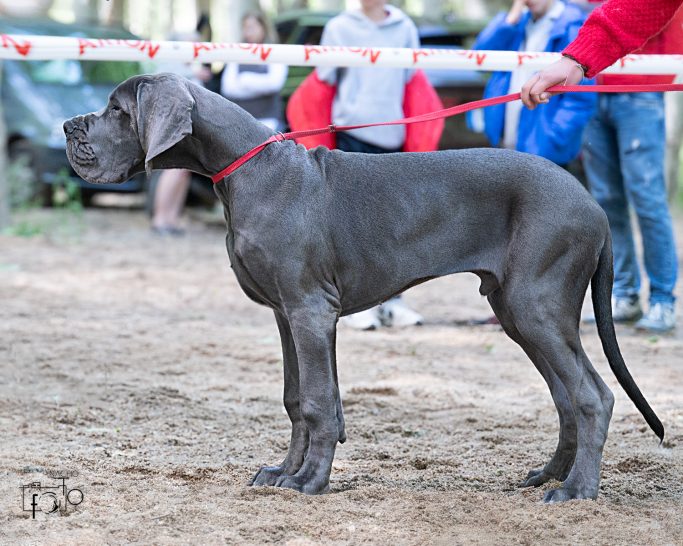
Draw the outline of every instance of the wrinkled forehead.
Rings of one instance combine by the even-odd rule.
[[[123,103],[129,103],[136,95],[137,84],[140,78],[134,77],[135,78],[130,78],[120,84],[110,93],[109,98],[110,101],[114,100]]]

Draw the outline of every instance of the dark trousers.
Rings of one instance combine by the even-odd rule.
[[[354,152],[375,154],[400,152],[402,149],[388,149],[371,144],[360,140],[352,136],[346,132],[341,132],[336,134],[337,140],[337,148],[342,151],[349,152]]]

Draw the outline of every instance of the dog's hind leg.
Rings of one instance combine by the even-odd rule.
[[[574,406],[577,417],[577,452],[574,464],[562,487],[549,491],[544,498],[545,502],[559,502],[572,499],[589,498],[596,499],[598,494],[602,453],[606,441],[614,403],[614,396],[592,365],[580,344],[574,349],[577,365],[580,369],[580,378],[575,388]]]
[[[543,468],[531,470],[522,484],[522,487],[537,486],[554,479],[562,481],[566,478],[573,464],[576,453],[577,435],[577,427],[573,409],[565,388],[555,373],[540,353],[523,339],[503,301],[502,290],[498,289],[488,295],[488,300],[501,325],[508,336],[522,347],[546,382],[549,388],[558,413],[560,427],[558,444],[552,458]]]
[[[286,310],[296,350],[299,374],[299,410],[308,430],[309,444],[302,465],[295,475],[282,475],[275,482],[276,486],[291,488],[304,493],[313,494],[323,493],[329,490],[329,478],[337,442],[344,439],[343,422],[340,418],[339,394],[335,375],[334,350],[338,312],[325,296],[318,298],[308,294],[305,305],[297,305]]]
[[[253,478],[249,485],[275,485],[276,480],[282,475],[293,475],[300,469],[303,462],[309,439],[308,429],[301,414],[299,396],[299,377],[298,362],[295,345],[290,326],[287,320],[283,315],[276,311],[275,316],[281,339],[283,357],[284,379],[284,405],[292,425],[291,437],[288,452],[283,462],[276,466],[265,466],[260,469]]]
[[[505,303],[522,338],[540,354],[565,388],[576,418],[577,432],[577,447],[574,463],[562,487],[548,492],[545,497],[545,502],[555,502],[573,499],[597,498],[598,492],[602,452],[606,438],[613,405],[613,395],[594,369],[581,347],[578,330],[580,302],[576,295],[581,283],[570,286],[549,282],[530,282],[527,277],[520,282],[506,286]],[[570,277],[553,272],[554,278],[562,279]],[[545,291],[537,291],[539,286],[545,287]]]

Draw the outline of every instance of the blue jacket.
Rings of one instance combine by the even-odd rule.
[[[542,156],[560,165],[566,164],[577,156],[580,149],[583,129],[594,113],[598,96],[594,93],[564,93],[551,98],[549,103],[532,110],[523,108],[520,114],[517,144],[517,150]],[[518,51],[525,35],[525,29],[531,13],[526,13],[516,25],[506,23],[506,13],[499,13],[480,34],[475,42],[474,49]],[[560,52],[575,38],[586,16],[576,5],[568,4],[553,26],[545,52]],[[485,133],[493,145],[498,145],[503,136],[505,116],[505,104],[484,108]],[[484,98],[507,94],[509,90],[511,72],[494,72],[485,89]],[[584,80],[583,84],[591,84],[594,80]]]

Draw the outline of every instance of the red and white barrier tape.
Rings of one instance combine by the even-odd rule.
[[[360,47],[331,47],[300,45],[154,41],[18,35],[0,35],[0,59],[41,60],[64,59],[120,61],[234,62],[246,64],[282,64],[302,66],[375,66],[430,69],[453,69],[487,71],[508,71],[522,65],[534,69],[541,69],[559,58],[558,53],[537,53],[502,51],[478,51],[447,49],[368,48]],[[629,55],[607,69],[605,73],[630,74],[683,74],[683,55]]]

